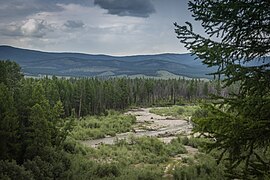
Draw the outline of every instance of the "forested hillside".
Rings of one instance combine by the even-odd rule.
[[[7,46],[0,46],[0,59],[9,59],[18,63],[22,68],[23,73],[28,76],[41,76],[52,75],[68,77],[120,77],[126,76],[130,77],[145,76],[152,76],[167,79],[174,76],[176,77],[181,76],[193,78],[206,78],[210,79],[213,77],[206,75],[214,69],[208,68],[199,61],[195,61],[191,54],[168,54],[145,55],[122,56],[97,55],[77,53],[60,53],[44,52],[18,48]]]

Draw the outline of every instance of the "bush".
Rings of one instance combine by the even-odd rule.
[[[205,180],[203,179],[212,180],[210,179],[221,180],[226,179],[225,177],[224,170],[224,166],[222,165],[217,165],[217,164],[214,158],[208,155],[198,154],[193,161],[186,161],[187,165],[183,165],[183,164],[177,166],[173,172],[174,178],[174,179],[179,180],[185,180],[190,179],[190,180],[194,179]]]
[[[185,137],[178,137],[177,139],[184,145],[188,145],[189,144],[189,140],[188,137],[184,136]]]
[[[83,180],[86,179],[94,179],[94,172],[97,166],[97,163],[89,159],[85,156],[83,156],[80,154],[75,154],[77,155],[72,155],[71,158],[72,162],[71,167],[68,172],[67,174],[67,178],[66,179],[76,180],[79,179]]]
[[[120,170],[117,165],[112,163],[111,164],[107,163],[109,164],[99,164],[96,169],[94,173],[97,176],[101,178],[104,177],[116,177],[120,175]]]
[[[189,138],[185,136],[183,137],[179,136],[178,138],[173,140],[172,142],[177,140],[178,141],[179,141],[184,145],[190,146],[194,148],[204,148],[206,144],[208,144],[212,142],[208,139],[204,138],[191,137]]]
[[[196,119],[197,118],[207,117],[208,115],[208,110],[200,108],[196,110],[192,115],[192,117]]]
[[[155,171],[157,170],[151,169],[153,170],[144,170],[139,173],[137,179],[140,180],[153,180],[162,179],[161,176],[160,172]]]
[[[178,114],[181,115],[185,112],[185,109],[183,107],[179,107],[177,111]]]
[[[145,164],[138,167],[135,167],[131,166],[123,170],[123,172],[120,177],[116,178],[118,179],[125,180],[134,180],[132,179],[141,180],[157,180],[162,179],[163,174],[163,167],[161,166],[155,165],[151,165],[147,164],[146,166]]]
[[[173,139],[170,144],[169,144],[166,146],[168,150],[168,152],[170,156],[174,156],[178,154],[183,154],[187,153],[187,151],[183,145],[181,138],[175,138],[177,139]]]
[[[177,118],[186,119],[192,115],[198,108],[198,106],[172,106],[170,107],[158,108],[154,108],[150,110],[150,112],[155,114],[168,116],[172,116]]]
[[[43,179],[41,180],[49,179],[53,179],[53,166],[48,162],[44,161],[38,156],[37,156],[31,161],[32,160],[28,160],[24,163],[24,167],[26,167],[26,169],[32,172],[34,176],[35,179]]]
[[[19,180],[33,180],[34,178],[32,173],[24,168],[24,167],[17,164],[15,160],[10,161],[6,160],[5,161],[1,160],[0,163],[0,179],[3,180],[16,180],[14,179]]]
[[[47,146],[44,150],[45,154],[42,154],[42,156],[37,156],[32,159],[33,160],[28,160],[23,164],[26,169],[30,171],[31,171],[34,176],[35,179],[65,179],[66,177],[66,172],[70,169],[71,165],[71,163],[70,159],[67,154],[63,151],[58,150],[54,148],[48,147]]]
[[[113,111],[109,111],[108,115],[106,116],[90,116],[86,117],[80,121],[75,122],[75,126],[71,134],[74,139],[79,140],[83,140],[94,139],[103,138],[107,135],[114,136],[117,134],[115,133],[121,133],[130,131],[132,125],[136,122],[136,118],[134,116],[128,115],[119,114],[118,112]]]
[[[136,146],[143,152],[150,152],[158,155],[162,155],[166,153],[165,150],[165,144],[156,138],[154,137],[141,137],[143,138],[138,138],[136,141]]]

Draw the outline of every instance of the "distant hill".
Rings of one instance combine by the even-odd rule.
[[[113,77],[117,76],[144,77],[157,77],[167,76],[170,78],[174,78],[182,76],[192,78],[211,78],[211,76],[205,75],[213,71],[213,69],[209,68],[201,63],[199,60],[194,60],[195,57],[190,54],[168,54],[146,55],[126,56],[116,57],[118,56],[96,55],[77,53],[60,53],[44,52],[18,48],[7,46],[0,46],[0,60],[12,60],[20,64],[25,75],[31,76],[46,75],[66,76],[77,77],[91,77],[96,76]]]

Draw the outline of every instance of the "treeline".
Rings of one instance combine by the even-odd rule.
[[[40,86],[42,93],[48,100],[50,105],[54,105],[59,99],[63,104],[64,111],[66,117],[71,115],[73,110],[77,117],[88,115],[96,115],[104,113],[109,109],[122,110],[132,106],[170,105],[181,104],[195,101],[199,99],[207,98],[209,94],[218,94],[224,96],[228,96],[229,93],[235,91],[236,87],[233,87],[222,89],[220,84],[216,81],[213,82],[196,79],[190,80],[180,79],[160,80],[136,78],[137,79],[120,78],[104,79],[92,78],[68,79],[52,77],[53,78],[31,79],[27,78],[22,80],[20,90],[22,94],[26,90],[29,97],[25,97],[25,99],[31,99],[30,95],[34,90],[36,86]]]
[[[197,79],[188,80],[182,79],[175,79],[163,80],[136,78],[137,79],[121,78],[102,79],[94,78],[82,78],[78,79],[72,78],[68,79],[62,78],[57,78],[54,76],[51,78],[46,77],[41,79],[23,78],[20,72],[20,68],[15,65],[10,65],[6,71],[1,70],[2,75],[2,80],[0,82],[7,84],[10,88],[17,88],[16,91],[15,98],[25,104],[24,106],[27,107],[27,103],[33,99],[33,94],[37,91],[48,100],[50,106],[55,105],[59,100],[63,104],[64,116],[67,117],[74,113],[78,118],[87,115],[98,115],[106,112],[107,109],[122,110],[132,106],[160,106],[181,104],[207,98],[210,93],[227,97],[231,93],[237,91],[237,86],[231,86],[223,89],[219,81],[209,81]],[[3,61],[0,63],[9,63]],[[18,69],[11,69],[15,67]],[[14,83],[17,83],[16,87]]]

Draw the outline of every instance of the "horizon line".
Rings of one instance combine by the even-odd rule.
[[[149,54],[138,54],[120,55],[116,55],[101,53],[92,53],[84,52],[66,51],[46,51],[39,49],[31,49],[22,47],[18,47],[6,44],[1,44],[0,47],[9,47],[18,49],[34,51],[43,53],[47,53],[64,54],[69,54],[67,53],[74,54],[79,54],[90,55],[103,56],[120,57],[124,57],[141,56],[146,56],[159,55],[172,54],[178,55],[191,54],[191,52],[185,52],[181,53],[173,52],[165,52]]]

